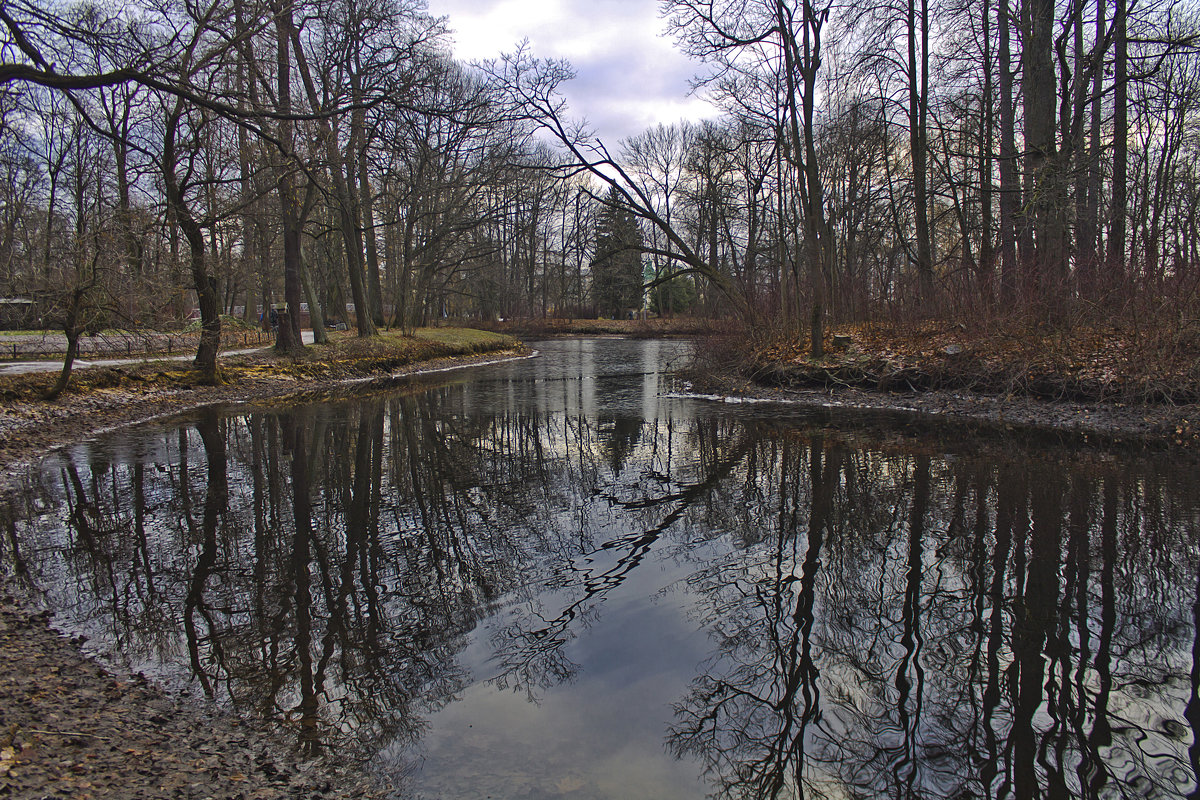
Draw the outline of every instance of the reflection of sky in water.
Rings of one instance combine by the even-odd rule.
[[[793,796],[798,782],[834,796],[1033,794],[1104,795],[1123,787],[1168,797],[1193,788],[1200,705],[1194,690],[1197,488],[1167,459],[1068,451],[966,439],[888,440],[826,429],[815,414],[760,405],[732,407],[686,399],[658,369],[687,352],[682,342],[596,340],[537,342],[538,358],[423,378],[420,392],[287,410],[199,414],[181,426],[139,427],[50,460],[13,525],[34,583],[69,630],[87,633],[102,656],[199,691],[198,668],[217,697],[295,734],[304,715],[326,747],[368,763],[417,797],[671,798]],[[298,522],[292,482],[307,474],[311,515]],[[209,478],[214,456],[226,484]]]
[[[534,700],[520,687],[501,688],[495,681],[479,680],[463,693],[462,699],[433,716],[418,749],[421,755],[413,786],[418,797],[616,797],[692,798],[701,794],[694,764],[673,759],[666,751],[663,721],[671,719],[671,704],[683,695],[698,666],[709,652],[709,643],[673,597],[659,602],[654,595],[687,572],[655,558],[623,585],[618,596],[610,596],[579,638],[566,646],[566,658],[581,666],[569,683],[533,690]],[[488,634],[504,624],[503,617],[487,622],[460,656],[475,677],[489,676],[495,669]],[[553,608],[555,596],[540,598]]]

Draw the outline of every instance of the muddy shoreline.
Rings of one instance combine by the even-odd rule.
[[[305,760],[277,735],[212,709],[172,696],[140,677],[115,675],[82,654],[82,642],[55,634],[46,616],[21,589],[19,576],[0,577],[0,735],[0,798],[324,798],[383,797],[389,791],[360,772],[337,765],[335,759]],[[1196,459],[1197,406],[1132,407],[1115,404],[1065,403],[951,392],[879,393],[850,388],[767,388],[735,375],[693,376],[691,390],[716,402],[765,401],[795,408],[822,409],[834,426],[871,426],[961,430],[1002,435],[1047,434],[1090,445],[1110,444],[1177,451],[1183,461]],[[230,386],[124,387],[66,395],[56,403],[6,402],[0,409],[0,501],[45,454],[128,424],[179,414],[210,403],[275,402],[384,388],[412,374],[528,355],[519,350],[422,362],[400,372],[364,378],[347,373],[339,382],[327,374],[309,381],[286,375],[245,378]]]
[[[690,375],[692,392],[717,402],[764,402],[792,408],[822,410],[836,426],[897,426],[928,431],[944,427],[985,436],[1010,436],[1049,437],[1063,444],[1175,451],[1183,458],[1200,456],[1200,405],[1134,405],[1110,402],[1075,402],[941,390],[902,392],[873,391],[852,387],[805,386],[787,387],[763,385],[732,372],[710,373]]]

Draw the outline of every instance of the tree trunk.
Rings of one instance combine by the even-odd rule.
[[[310,326],[313,331],[314,344],[328,344],[328,337],[324,323],[323,309],[318,295],[314,288],[311,276],[310,266],[302,248],[301,253],[301,279],[309,310]]]
[[[994,302],[994,247],[992,237],[992,214],[993,198],[992,167],[993,139],[993,102],[991,32],[991,0],[983,0],[982,25],[983,55],[984,62],[980,120],[980,160],[979,164],[980,198],[980,253],[977,290],[985,307],[991,307]]]
[[[67,309],[66,320],[63,327],[67,340],[67,347],[64,357],[62,368],[55,384],[44,396],[45,400],[52,401],[58,398],[68,385],[72,370],[74,361],[78,353],[79,340],[84,328],[79,324],[79,320],[83,296],[86,290],[82,288],[77,288],[72,292],[72,297]]]
[[[345,159],[339,149],[336,134],[328,118],[322,117],[319,122],[321,144],[325,150],[329,174],[333,184],[335,203],[338,208],[338,221],[344,244],[344,251],[355,311],[356,325],[360,337],[376,336],[377,331],[370,312],[370,304],[364,275],[362,238],[354,214],[358,203],[349,186],[344,166],[353,171],[353,161]],[[306,90],[311,108],[315,111],[322,107],[308,63],[289,12],[286,22],[293,47],[298,73]]]
[[[373,195],[368,168],[368,162],[365,142],[362,142],[356,157],[359,171],[359,187],[360,208],[359,217],[362,223],[366,258],[366,276],[371,315],[375,325],[381,328],[385,323],[382,299],[382,282],[378,249],[378,238],[376,234],[373,207]]]
[[[1127,276],[1126,249],[1128,203],[1127,185],[1128,179],[1128,104],[1127,85],[1128,79],[1127,0],[1116,0],[1114,17],[1113,120],[1112,195],[1105,282],[1111,287],[1117,287]]]
[[[1056,292],[1061,290],[1062,254],[1061,194],[1062,176],[1057,163],[1055,99],[1057,95],[1053,60],[1054,0],[1027,0],[1023,8],[1025,27],[1022,54],[1022,80],[1025,140],[1026,204],[1033,221],[1036,272],[1031,276],[1033,285]]]
[[[177,225],[188,243],[190,269],[201,315],[201,335],[194,366],[200,372],[202,383],[220,384],[221,378],[217,362],[221,332],[216,281],[207,271],[203,231],[187,206],[176,172],[176,135],[183,110],[183,100],[177,100],[173,110],[168,114],[165,125],[162,165],[166,198]]]
[[[916,0],[907,0],[908,77],[909,89],[909,136],[912,173],[916,244],[916,267],[918,275],[920,300],[923,306],[932,302],[935,289],[932,264],[932,248],[929,215],[927,152],[928,66],[928,1],[921,0],[920,28],[918,33],[916,15]],[[918,67],[918,47],[920,51],[920,66]]]
[[[1000,0],[998,6],[1000,118],[1000,217],[999,234],[1001,266],[1001,301],[1009,306],[1018,299],[1021,272],[1017,247],[1017,232],[1020,203],[1020,185],[1017,170],[1017,156],[1015,142],[1015,111],[1010,41],[1012,21],[1010,11],[1010,0]]]
[[[278,353],[297,353],[303,346],[299,320],[301,302],[299,205],[291,160],[294,156],[294,126],[291,120],[284,118],[279,121],[278,135],[284,158],[279,167],[278,188],[282,226],[284,281],[284,297],[289,313],[280,321],[275,348]],[[292,0],[283,0],[282,6],[274,7],[277,42],[277,78],[279,111],[285,115],[291,112],[291,60],[289,52],[293,33]]]

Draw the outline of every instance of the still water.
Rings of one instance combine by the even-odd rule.
[[[302,750],[361,762],[397,787],[398,798],[1187,797],[1197,788],[1200,656],[1197,536],[1200,510],[1195,474],[1166,457],[875,426],[870,432],[810,411],[717,403],[684,396],[667,372],[686,358],[686,344],[654,341],[576,340],[540,343],[537,358],[433,376],[394,391],[314,406],[208,409],[168,424],[142,426],[53,455],[6,514],[0,559],[54,610],[58,627],[85,635],[100,658],[272,722]]]

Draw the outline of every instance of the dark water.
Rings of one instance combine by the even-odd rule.
[[[365,763],[402,788],[399,796],[465,798],[931,797],[1182,797],[1196,794],[1200,592],[1197,547],[1200,507],[1194,472],[1170,459],[947,434],[831,426],[817,414],[681,398],[661,371],[684,355],[681,343],[598,340],[546,343],[538,359],[441,375],[388,395],[295,408],[207,410],[176,425],[137,428],[51,458],[4,521],[2,560],[54,609],[58,626],[86,634],[101,657],[276,724],[302,748]]]

